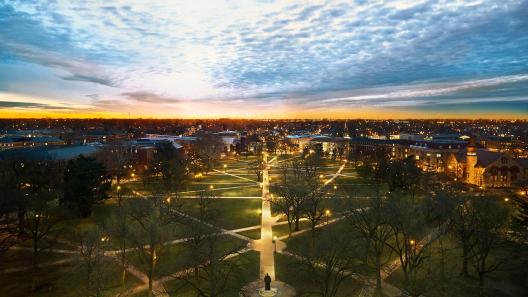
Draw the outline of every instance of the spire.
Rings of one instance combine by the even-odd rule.
[[[347,127],[347,120],[345,120],[344,128],[343,137],[346,138],[350,138]]]

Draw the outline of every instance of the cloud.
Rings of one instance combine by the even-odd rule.
[[[185,1],[177,5],[168,5],[163,2],[149,3],[131,0],[125,4],[117,1],[20,1],[0,2],[0,64],[23,62],[39,64],[54,70],[53,74],[62,79],[56,89],[67,90],[72,97],[98,94],[94,104],[101,98],[121,98],[128,103],[169,104],[191,101],[216,103],[240,100],[251,106],[290,104],[303,108],[322,107],[377,106],[439,104],[466,100],[493,100],[489,97],[517,100],[527,93],[526,80],[508,81],[504,79],[528,75],[528,41],[526,37],[528,1],[506,0],[499,5],[494,0],[445,2],[431,1],[300,1],[294,5],[271,1],[249,1],[213,2],[205,0]],[[0,75],[0,86],[10,86],[9,77]]]
[[[180,100],[172,98],[170,98],[158,95],[150,92],[142,91],[139,91],[135,92],[130,92],[122,93],[121,95],[126,97],[127,98],[138,102],[155,103],[178,103],[181,101]]]
[[[107,78],[105,78],[93,76],[81,74],[74,74],[72,75],[60,77],[64,80],[88,82],[94,83],[111,87],[116,87],[115,83],[111,80]]]
[[[9,101],[0,101],[0,109],[13,108],[18,108],[39,109],[65,109],[65,107],[60,106],[56,106],[47,104],[30,102]]]

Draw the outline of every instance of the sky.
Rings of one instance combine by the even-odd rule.
[[[367,0],[345,1],[290,1],[254,0],[234,1],[206,0],[178,1],[0,0],[0,117],[52,117],[261,118],[528,118],[528,0],[432,1],[385,1]]]

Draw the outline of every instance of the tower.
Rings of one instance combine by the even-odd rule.
[[[467,147],[466,160],[466,182],[472,184],[476,184],[477,186],[479,180],[477,175],[477,171],[475,167],[477,164],[477,151],[476,142],[474,136],[471,136],[468,143]]]
[[[345,120],[343,136],[345,138],[350,138],[349,133],[347,127],[347,120]]]

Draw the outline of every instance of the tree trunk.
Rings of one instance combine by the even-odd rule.
[[[26,209],[22,207],[20,207],[19,206],[17,216],[18,214],[18,223],[19,235],[20,235],[24,234],[25,230],[25,224],[26,226],[25,219]]]
[[[380,256],[378,255],[376,255],[376,290],[377,292],[381,292],[381,265]]]
[[[462,275],[466,277],[470,276],[469,275],[468,270],[468,252],[466,247],[463,247],[463,254],[462,256],[463,258],[461,274]]]
[[[123,286],[125,286],[126,278],[126,268],[123,267],[122,271],[121,280],[121,286],[125,287]]]
[[[479,286],[479,296],[485,296],[484,289],[484,273],[480,272],[478,272]]]
[[[295,231],[299,231],[299,221],[300,219],[298,215],[296,215],[295,220]]]

